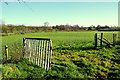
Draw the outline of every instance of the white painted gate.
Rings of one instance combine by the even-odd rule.
[[[45,68],[45,70],[49,70],[51,66],[51,62],[52,52],[52,41],[50,39],[40,38],[25,38],[23,39],[24,49],[24,58],[26,58],[30,61],[34,63],[43,68]]]

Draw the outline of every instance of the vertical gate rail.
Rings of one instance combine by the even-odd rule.
[[[96,50],[98,44],[97,39],[97,33],[95,33],[94,39],[95,43],[94,41],[95,47]]]
[[[50,39],[40,38],[23,38],[24,53],[23,57],[24,55],[24,58],[26,58],[30,61],[38,65],[43,68],[45,68],[45,70],[49,70],[51,68],[51,64],[52,52],[52,41]]]

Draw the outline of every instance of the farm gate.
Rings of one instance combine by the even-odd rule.
[[[95,40],[94,44],[95,42],[95,48],[99,47],[100,46],[101,47],[107,45],[109,47],[115,46],[116,44],[117,39],[118,35],[115,33],[96,33],[94,37],[94,42]]]
[[[50,39],[40,38],[23,38],[24,52],[24,58],[26,58],[30,61],[34,63],[43,68],[45,68],[45,70],[49,70],[51,66],[51,62],[52,52],[52,41]]]

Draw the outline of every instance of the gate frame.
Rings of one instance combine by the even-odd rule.
[[[50,53],[49,56],[50,54],[49,60],[49,64],[50,62],[48,69],[46,66],[46,68],[42,66],[40,66],[46,69],[44,70],[48,70],[47,71],[51,69],[51,65],[52,53],[52,40],[47,38],[23,38],[23,56],[25,59],[25,54],[24,56],[25,52],[25,41],[26,39],[33,40],[46,40],[50,41]],[[46,56],[46,55],[45,54],[45,56]],[[29,59],[29,61],[30,61],[30,60]]]
[[[95,33],[94,40],[94,48],[96,49],[98,46],[98,40],[100,40],[100,47],[104,46],[103,45],[102,43],[104,43],[109,47],[111,47],[111,45],[114,46],[116,45],[117,34],[115,33],[111,34],[113,35],[112,41],[112,45],[107,39],[103,38],[104,33]],[[100,37],[99,39],[97,34],[101,34]],[[105,41],[104,42],[104,40],[105,40]]]

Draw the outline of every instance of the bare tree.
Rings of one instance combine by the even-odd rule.
[[[1,25],[5,24],[5,21],[1,19],[0,18],[0,23]]]
[[[49,22],[44,22],[44,26],[48,26],[49,24]]]

